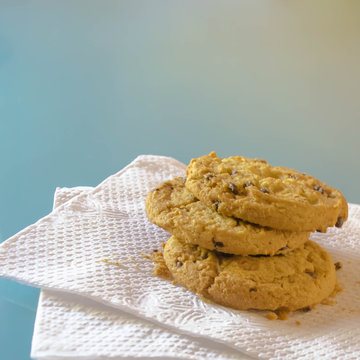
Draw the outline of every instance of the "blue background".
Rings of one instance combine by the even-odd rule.
[[[116,172],[140,154],[170,155],[186,163],[192,158],[215,150],[221,156],[239,155],[264,158],[274,165],[282,165],[309,173],[340,189],[350,202],[360,203],[359,179],[360,87],[360,1],[174,1],[42,1],[0,0],[0,241],[4,240],[51,211],[54,190],[58,186],[96,185],[109,175]],[[0,359],[28,359],[37,302],[38,290],[0,278]]]

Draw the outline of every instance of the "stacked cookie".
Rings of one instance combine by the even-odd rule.
[[[309,240],[310,231],[324,231],[330,226],[340,227],[347,218],[347,202],[339,191],[310,176],[291,169],[270,166],[266,161],[235,156],[221,159],[214,153],[192,160],[186,169],[186,178],[176,178],[165,182],[149,193],[146,200],[146,209],[149,220],[173,234],[164,247],[164,260],[175,280],[192,291],[223,305],[238,309],[266,309],[271,310],[286,309],[290,311],[315,305],[333,293],[336,282],[335,268],[330,256],[317,244]]]

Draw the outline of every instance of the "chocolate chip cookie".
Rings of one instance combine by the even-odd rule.
[[[146,210],[149,220],[187,243],[196,244],[211,250],[215,249],[221,252],[240,255],[256,255],[260,254],[271,255],[285,253],[300,246],[309,239],[310,232],[294,232],[277,230],[248,223],[239,219],[222,215],[211,209],[198,200],[192,193],[185,188],[183,178],[176,178],[165,182],[149,193],[146,199]]]
[[[245,158],[241,156],[234,156],[224,159],[217,157],[215,151],[208,155],[192,159],[186,170],[187,177],[185,187],[211,209],[221,214],[238,218],[261,225],[283,230],[296,231],[326,231],[327,227],[334,226],[340,227],[347,218],[348,214],[347,202],[342,194],[337,190],[313,177],[288,168],[271,166],[264,160]]]
[[[164,252],[165,262],[177,282],[192,291],[220,304],[237,309],[255,309],[272,310],[285,309],[289,311],[310,307],[320,302],[332,293],[336,284],[335,267],[329,254],[314,242],[308,241],[301,247],[285,255],[273,256],[232,256],[208,250],[196,245],[187,244],[172,236],[165,245]]]

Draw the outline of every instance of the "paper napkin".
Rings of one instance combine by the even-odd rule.
[[[260,358],[315,358],[323,355],[329,358],[357,358],[360,354],[359,348],[360,336],[360,287],[358,283],[360,270],[360,206],[351,204],[349,219],[342,229],[331,229],[325,234],[313,234],[312,238],[329,251],[335,261],[341,261],[344,266],[338,273],[339,280],[346,290],[337,296],[335,306],[320,306],[308,313],[296,312],[286,321],[268,321],[261,312],[239,311],[204,302],[194,294],[165,280],[151,276],[152,264],[140,254],[161,248],[161,243],[167,240],[169,234],[149,222],[146,216],[144,202],[147,192],[164,180],[184,174],[184,165],[171,158],[151,156],[140,156],[118,173],[110,177],[89,193],[78,195],[56,209],[52,213],[25,229],[2,244],[0,250],[0,275],[36,286],[81,295],[186,334],[204,337],[223,343]]]
[[[103,305],[83,297],[43,289],[40,294],[32,344],[32,357],[40,360],[51,359],[64,360],[76,358],[87,359],[100,358],[104,359],[121,358],[130,358],[153,359],[153,358],[206,360],[207,359],[226,360],[247,359],[248,357],[224,345],[217,344],[212,341],[186,336],[126,313],[118,309]],[[74,188],[57,188],[54,197],[54,208],[58,207],[75,196],[93,189],[88,187],[78,187]]]

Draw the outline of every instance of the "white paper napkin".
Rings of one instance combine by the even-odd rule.
[[[195,295],[161,279],[151,276],[152,264],[139,254],[160,247],[161,243],[167,240],[169,234],[148,222],[145,212],[144,200],[148,191],[164,180],[184,173],[184,165],[169,157],[141,156],[117,174],[110,177],[89,193],[78,195],[36,223],[25,229],[2,244],[0,250],[0,275],[43,288],[60,290],[85,296],[188,334],[207,337],[262,358],[315,358],[322,356],[347,359],[359,357],[360,328],[360,288],[358,284],[360,269],[360,206],[350,205],[350,218],[342,229],[331,229],[325,234],[315,234],[311,237],[323,246],[332,254],[334,261],[341,261],[345,267],[339,271],[339,280],[345,287],[345,291],[336,298],[337,304],[333,306],[318,306],[316,310],[306,313],[293,313],[287,321],[268,321],[261,312],[238,311],[212,304],[205,303]],[[104,259],[120,262],[121,266],[107,263]],[[294,321],[300,321],[302,325],[297,325]]]
[[[52,359],[87,359],[102,358],[106,359],[117,358],[139,358],[144,359],[163,358],[204,360],[209,359],[233,360],[247,358],[237,351],[205,339],[198,339],[183,335],[156,325],[150,322],[83,297],[43,289],[40,294],[32,344],[31,356],[39,360]],[[54,208],[58,207],[75,196],[93,190],[89,187],[78,187],[74,188],[57,188],[54,197]]]
[[[36,359],[42,360],[49,359],[65,360],[74,359],[145,359],[185,359],[198,360],[213,359],[227,360],[250,359],[240,353],[221,344],[217,345],[205,339],[198,339],[163,328],[152,323],[121,311],[98,303],[93,301],[69,294],[60,294],[47,290],[41,292],[33,340],[31,356]]]

